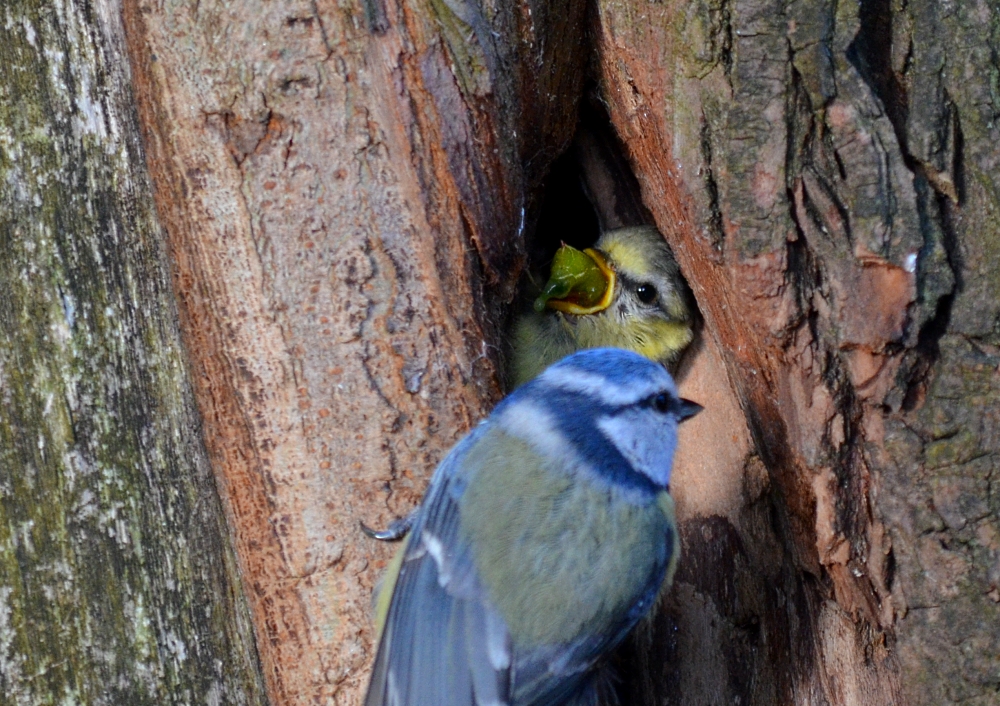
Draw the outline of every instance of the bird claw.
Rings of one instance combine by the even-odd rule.
[[[375,530],[360,522],[361,530],[369,537],[377,540],[390,542],[399,540],[406,536],[412,527],[415,519],[415,512],[405,517],[397,519],[391,522],[387,528],[383,530]]]

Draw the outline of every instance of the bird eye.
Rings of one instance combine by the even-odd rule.
[[[671,396],[666,392],[661,392],[653,397],[651,401],[654,408],[661,413],[665,413],[671,409]]]
[[[640,301],[645,304],[650,304],[656,300],[658,294],[655,285],[648,283],[644,283],[637,286],[636,293]]]

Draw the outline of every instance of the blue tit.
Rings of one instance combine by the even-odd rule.
[[[595,704],[597,675],[603,658],[643,619],[672,578],[679,551],[673,504],[668,492],[678,424],[702,408],[678,397],[672,378],[664,367],[626,350],[605,348],[580,351],[562,360],[503,400],[488,418],[454,448],[436,470],[404,544],[388,574],[378,607],[380,639],[365,706],[546,706]]]
[[[688,291],[672,253],[658,230],[650,225],[607,231],[591,249],[580,251],[565,245],[555,254],[549,280],[532,308],[522,313],[515,321],[512,334],[512,348],[508,379],[515,387],[534,377],[556,360],[579,349],[611,346],[632,350],[667,366],[676,362],[693,337],[693,320]]]

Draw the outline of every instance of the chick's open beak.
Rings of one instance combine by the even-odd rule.
[[[615,274],[599,251],[589,248],[581,251],[564,244],[556,253],[552,263],[550,277],[541,294],[534,302],[535,311],[541,312],[546,306],[562,312],[578,315],[592,314],[603,310],[610,306],[615,291]]]

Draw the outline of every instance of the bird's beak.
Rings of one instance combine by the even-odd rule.
[[[609,307],[613,298],[615,286],[615,274],[600,252],[589,248],[581,251],[564,244],[556,253],[553,259],[550,276],[541,294],[534,302],[535,310],[541,312],[546,306],[562,312],[578,315],[594,314]]]
[[[681,398],[680,401],[679,418],[681,422],[694,416],[704,409],[703,406],[689,400]]]

